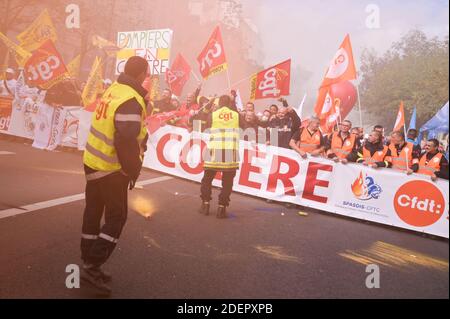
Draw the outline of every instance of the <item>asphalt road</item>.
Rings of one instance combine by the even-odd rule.
[[[449,298],[449,249],[447,240],[425,237],[419,234],[305,209],[309,216],[300,216],[298,207],[289,209],[277,203],[268,204],[264,200],[233,193],[229,220],[218,220],[213,216],[205,217],[197,213],[199,184],[175,178],[153,180],[165,175],[144,169],[140,181],[151,180],[155,182],[130,192],[129,218],[121,240],[105,268],[114,275],[112,298]],[[67,264],[79,264],[79,241],[84,201],[67,199],[58,205],[27,211],[20,207],[29,205],[83,193],[85,185],[80,152],[48,152],[32,148],[29,142],[7,138],[0,134],[0,298],[95,298],[93,292],[88,288],[68,289],[65,285]],[[380,289],[367,289],[366,283],[366,264],[378,264],[380,271]],[[1,218],[6,210],[14,212],[14,216]]]

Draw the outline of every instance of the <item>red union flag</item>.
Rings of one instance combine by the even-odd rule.
[[[330,63],[322,83],[320,87],[318,96],[314,110],[317,116],[322,119],[328,117],[330,109],[326,109],[327,105],[327,94],[333,84],[341,83],[342,82],[356,79],[357,75],[353,57],[352,48],[349,35],[347,34],[343,42]]]
[[[330,133],[333,129],[333,128],[340,116],[340,106],[335,102],[337,102],[334,98],[331,91],[329,85],[328,87],[324,87],[319,90],[320,107],[319,112],[316,112],[317,117],[320,119],[320,123],[323,134]]]
[[[400,131],[403,129],[404,129],[405,122],[405,118],[404,105],[403,101],[401,101],[399,109],[394,126],[393,132],[394,131]]]
[[[251,81],[251,98],[252,100],[268,98],[277,98],[281,96],[285,96],[290,94],[290,77],[291,59],[290,59],[279,64],[258,73],[254,75]]]
[[[57,50],[51,40],[47,40],[36,50],[33,53],[25,65],[25,69],[26,75],[30,84],[40,87],[46,90],[64,79],[68,75],[68,71],[59,52]]]
[[[320,107],[318,111],[316,111],[316,115],[321,119],[327,118],[330,114],[331,113],[333,113],[333,99],[331,95],[330,88],[331,87],[324,87],[319,90],[319,98],[321,101]]]
[[[148,116],[146,119],[146,126],[150,134],[152,134],[158,130],[163,126],[170,120],[176,117],[177,117],[178,113],[177,111],[169,111],[171,112],[166,112],[154,115]]]
[[[346,80],[353,80],[357,78],[356,69],[353,57],[352,48],[349,35],[347,34],[343,42],[330,63],[321,86],[321,87],[328,86]]]
[[[225,53],[221,33],[218,25],[214,30],[208,42],[200,54],[197,58],[200,68],[200,72],[203,78],[206,79],[211,76],[215,74],[219,73],[227,69],[227,66]]]
[[[166,81],[169,87],[176,96],[181,96],[184,85],[186,84],[190,77],[191,68],[190,66],[181,54],[178,54],[172,65],[171,69],[167,69],[166,76]]]

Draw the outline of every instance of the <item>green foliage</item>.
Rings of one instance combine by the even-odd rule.
[[[436,38],[428,38],[422,31],[412,30],[398,42],[392,44],[391,48],[381,56],[377,56],[374,52],[366,49],[362,54],[361,61],[362,80],[360,86],[363,109],[371,116],[388,129],[393,127],[401,99],[405,104],[407,126],[413,107],[417,105],[417,123],[419,127],[435,114],[448,100],[449,78],[449,58],[448,35],[443,41]]]

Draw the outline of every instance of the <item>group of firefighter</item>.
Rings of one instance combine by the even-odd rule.
[[[145,121],[151,108],[156,108],[162,112],[167,105],[162,102],[148,103],[148,92],[141,86],[149,72],[147,60],[139,57],[132,57],[127,62],[123,72],[119,77],[104,93],[93,114],[91,126],[83,158],[86,181],[86,206],[83,218],[81,245],[83,265],[82,279],[88,282],[105,294],[109,294],[111,289],[108,283],[112,278],[101,267],[108,259],[117,244],[127,218],[127,191],[133,189],[141,171],[143,156],[146,149],[148,133]],[[377,130],[372,131],[366,141],[361,144],[360,137],[351,132],[351,122],[342,120],[338,130],[327,137],[322,136],[319,119],[311,118],[307,126],[299,129],[290,137],[289,146],[303,158],[310,156],[325,156],[337,162],[358,162],[374,168],[389,167],[410,174],[414,172],[430,176],[434,181],[438,178],[448,178],[446,171],[447,161],[438,150],[439,142],[430,139],[425,146],[425,151],[422,155],[417,146],[406,140],[402,132],[393,132],[390,137],[390,144],[385,146],[383,134]],[[199,210],[201,214],[209,215],[212,189],[211,183],[219,171],[222,176],[222,189],[220,193],[216,216],[221,219],[227,218],[226,209],[229,204],[235,175],[239,165],[239,133],[245,121],[245,114],[240,113],[236,107],[235,94],[221,96],[204,102],[201,108],[197,108],[189,115],[199,117],[209,130],[208,158],[204,163],[204,173],[201,183],[201,206]],[[189,102],[195,101],[196,97],[190,95]],[[170,91],[163,93],[170,98]],[[102,216],[106,222],[101,226]]]

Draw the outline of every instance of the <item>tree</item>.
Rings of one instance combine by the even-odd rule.
[[[405,111],[407,118],[415,105],[418,113],[417,123],[419,127],[436,113],[448,99],[449,76],[448,35],[443,41],[436,38],[428,38],[422,31],[412,30],[397,42],[393,43],[390,49],[381,56],[377,56],[373,50],[364,49],[361,59],[362,80],[360,85],[362,102],[365,111],[380,123],[385,125],[388,129],[393,127],[401,99],[405,104]]]

